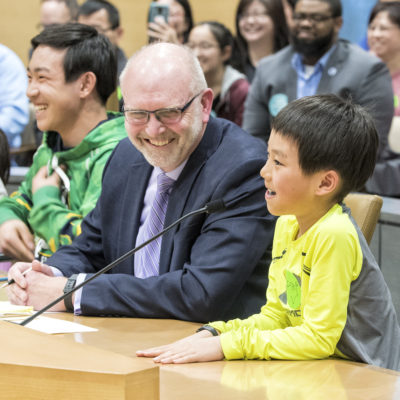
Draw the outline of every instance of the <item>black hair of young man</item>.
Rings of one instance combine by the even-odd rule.
[[[82,74],[89,71],[94,73],[96,77],[96,90],[102,103],[105,104],[111,93],[116,89],[117,77],[117,63],[113,46],[107,38],[102,35],[98,34],[97,30],[87,25],[76,23],[68,23],[66,24],[50,26],[32,39],[31,43],[34,51],[40,45],[48,46],[54,48],[67,50],[64,59],[64,69],[65,79],[66,83],[75,81]]]
[[[105,0],[86,0],[80,7],[78,13],[78,19],[81,15],[85,16],[89,16],[94,13],[101,10],[101,9],[105,9],[107,13],[109,22],[110,24],[110,28],[113,30],[120,26],[120,17],[118,9],[114,5],[109,2]]]
[[[280,135],[292,141],[297,146],[300,169],[306,174],[311,174],[319,171],[332,169],[339,173],[341,180],[341,186],[334,200],[340,202],[351,191],[358,190],[362,188],[367,180],[372,174],[375,166],[379,141],[377,132],[372,118],[368,112],[360,106],[332,94],[323,95],[307,96],[290,103],[279,112],[272,124],[272,129]]]

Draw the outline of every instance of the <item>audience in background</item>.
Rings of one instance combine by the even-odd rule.
[[[167,23],[161,19],[157,19],[155,22],[149,23],[147,33],[151,41],[152,40],[181,44],[186,43],[190,32],[193,26],[192,12],[190,4],[188,0],[158,0],[157,2],[161,4],[165,4],[169,6],[169,15]]]
[[[228,119],[241,126],[244,107],[244,103],[248,92],[249,86],[246,76],[233,67],[232,62],[235,58],[234,54],[236,47],[236,43],[229,29],[219,22],[213,21],[209,21],[200,23],[191,30],[189,37],[188,46],[193,49],[199,61],[205,76],[208,86],[213,90],[214,96],[212,109],[216,116]]]
[[[0,129],[6,134],[10,148],[16,148],[21,146],[21,134],[24,128],[27,124],[29,120],[29,112],[28,99],[26,95],[26,91],[28,82],[25,67],[17,55],[10,49],[0,43]]]
[[[290,28],[291,30],[293,23],[293,19],[292,17],[296,0],[282,0],[282,3],[286,20],[286,22],[289,30]]]
[[[368,35],[369,34],[365,33],[364,37],[358,42],[359,46],[363,48],[363,49],[367,51],[369,50],[368,39]],[[378,0],[375,5],[380,3],[391,2],[395,1],[399,2],[400,0]],[[374,3],[372,3],[369,8],[369,11],[371,11],[374,6]]]
[[[7,193],[5,186],[8,180],[10,168],[9,146],[7,138],[3,131],[0,128],[0,199],[8,194]]]
[[[278,51],[288,44],[288,34],[285,16],[281,0],[241,0],[236,11],[236,31],[238,44],[241,55],[242,68],[250,83],[254,76],[255,69],[262,58]]]
[[[400,106],[399,102],[400,94],[400,2],[395,1],[393,2],[381,2],[376,5],[371,13],[368,31],[368,43],[372,53],[377,56],[386,63],[391,75],[394,95],[394,115],[389,136],[389,146],[391,137],[400,136]],[[400,197],[400,155],[393,152],[388,160],[381,160],[377,164],[373,178],[374,182],[373,189],[378,188],[378,193],[393,196]]]
[[[9,197],[0,200],[0,247],[5,254],[19,260],[31,260],[35,257],[45,259],[61,245],[70,244],[73,238],[79,234],[82,219],[95,205],[101,190],[101,180],[103,167],[115,146],[125,135],[124,120],[120,114],[107,114],[105,107],[106,100],[116,87],[116,61],[114,52],[109,40],[89,26],[76,23],[49,26],[32,39],[33,53],[28,67],[29,83],[27,93],[34,107],[38,126],[44,133],[43,142],[35,154],[34,161],[19,189]]]
[[[399,102],[400,94],[400,2],[383,2],[376,5],[372,11],[369,22],[368,33],[368,42],[371,52],[380,58],[387,66],[391,75],[394,94],[394,115],[400,116],[400,106]]]
[[[55,24],[62,24],[70,22],[76,21],[77,14],[78,10],[78,5],[77,0],[41,0],[40,13],[40,17],[39,28],[43,29],[50,25]]]
[[[125,53],[119,46],[119,42],[123,34],[123,30],[120,24],[120,15],[118,9],[108,1],[104,0],[87,0],[80,6],[78,14],[78,22],[84,24],[94,27],[99,33],[105,35],[110,41],[116,50],[117,62],[117,70],[118,78],[126,64],[127,60]]]
[[[293,26],[291,30],[291,44],[281,51],[263,60],[259,65],[245,104],[243,127],[251,134],[264,140],[268,140],[271,121],[286,104],[294,99],[313,94],[335,93],[343,97],[351,97],[355,103],[367,107],[374,119],[380,138],[378,160],[381,161],[391,157],[391,153],[388,147],[388,135],[393,114],[393,95],[390,75],[385,65],[375,57],[368,54],[357,46],[337,38],[342,22],[340,0],[298,0],[295,6],[293,17]],[[385,194],[378,185],[372,184],[374,176],[367,184],[369,191]]]

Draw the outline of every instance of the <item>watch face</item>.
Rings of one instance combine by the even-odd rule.
[[[70,291],[74,288],[76,283],[77,275],[73,275],[69,278],[68,279],[63,291],[64,293],[68,293]]]

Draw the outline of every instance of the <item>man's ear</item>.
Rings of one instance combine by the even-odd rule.
[[[335,17],[334,20],[334,26],[335,34],[338,35],[341,28],[343,24],[343,19],[340,15],[340,17]]]
[[[123,28],[119,26],[120,27],[118,27],[113,31],[115,31],[117,44],[118,44],[124,33],[124,29]]]
[[[89,71],[84,73],[79,77],[80,83],[80,98],[85,98],[89,96],[95,89],[96,84],[97,80],[96,76],[93,72]]]
[[[339,186],[340,184],[340,178],[338,173],[334,170],[328,170],[326,171],[321,171],[321,175],[320,177],[319,184],[316,190],[316,195],[320,195],[321,196],[333,193]]]
[[[212,108],[213,98],[213,93],[212,89],[208,88],[206,89],[205,89],[201,97],[201,101],[203,117],[203,123],[207,123],[209,120],[209,116],[211,112]]]

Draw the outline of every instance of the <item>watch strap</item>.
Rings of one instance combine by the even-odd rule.
[[[217,330],[213,327],[209,325],[203,325],[203,326],[196,330],[196,332],[201,332],[199,331],[205,330],[209,331],[213,336],[219,336],[219,334]]]
[[[64,294],[68,293],[69,292],[75,287],[78,274],[73,274],[73,275],[69,277],[63,290]],[[72,312],[74,311],[74,307],[72,301],[72,294],[68,295],[70,296],[65,297],[64,302],[67,311]]]

